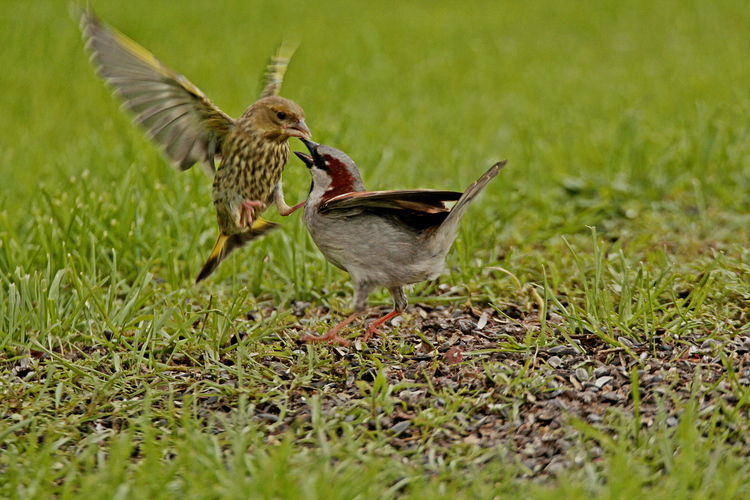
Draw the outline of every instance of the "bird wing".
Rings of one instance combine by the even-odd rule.
[[[114,94],[123,99],[125,107],[136,115],[134,122],[146,129],[148,137],[160,145],[164,154],[181,170],[188,169],[201,160],[208,175],[213,175],[215,168],[215,158],[220,155],[223,139],[234,126],[235,121],[217,107],[194,85],[184,77],[164,65],[145,49],[121,33],[100,21],[91,10],[87,9],[82,13],[80,26],[97,73],[114,89]]]
[[[261,98],[279,95],[280,89],[290,60],[297,48],[299,44],[298,42],[283,40],[278,49],[276,55],[271,58],[264,76],[264,89],[260,96]]]
[[[369,208],[399,210],[406,210],[414,212],[431,213],[449,212],[445,203],[458,200],[462,193],[450,191],[426,190],[420,190],[369,191],[352,192],[337,196],[328,200],[321,205],[319,212],[324,214],[342,210],[348,210],[354,208]]]
[[[414,230],[423,231],[440,225],[450,213],[450,209],[446,206],[446,202],[457,201],[462,193],[450,191],[422,190],[404,190],[400,191],[353,192],[337,196],[323,203],[318,210],[321,214],[333,217],[345,217],[367,212],[389,217]]]

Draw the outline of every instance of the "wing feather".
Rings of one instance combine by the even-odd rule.
[[[424,231],[440,225],[450,213],[450,209],[445,203],[458,200],[462,196],[460,192],[429,190],[405,190],[401,191],[352,192],[337,196],[323,203],[319,209],[319,213],[332,217],[344,217],[369,212],[374,212],[382,216],[387,216],[416,231]]]
[[[134,122],[146,130],[148,136],[160,146],[163,153],[182,171],[201,161],[208,174],[213,174],[215,156],[221,154],[221,143],[234,125],[234,120],[218,108],[191,82],[164,65],[148,51],[121,33],[102,23],[89,8],[81,13],[81,29],[97,73],[124,102],[124,107],[136,115]]]
[[[280,89],[290,60],[300,43],[288,40],[283,40],[278,49],[276,55],[271,58],[264,76],[264,89],[261,94],[261,98],[279,95]]]
[[[430,190],[397,190],[395,191],[372,191],[352,192],[337,196],[323,203],[319,211],[323,213],[329,213],[339,210],[348,210],[354,208],[373,208],[399,210],[408,210],[414,212],[433,213],[448,212],[449,210],[445,203],[459,200],[461,192]]]

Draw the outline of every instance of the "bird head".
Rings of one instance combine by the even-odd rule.
[[[311,153],[306,153],[295,151],[296,155],[305,163],[311,173],[312,181],[311,197],[319,197],[324,201],[345,193],[365,190],[358,167],[345,153],[337,149],[310,141],[306,139],[301,139]]]
[[[277,96],[272,96],[257,100],[243,115],[249,126],[269,139],[276,141],[284,141],[291,137],[297,137],[301,139],[309,139],[311,134],[304,120],[304,112],[300,106],[288,99]]]

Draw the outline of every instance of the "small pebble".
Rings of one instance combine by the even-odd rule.
[[[554,399],[554,404],[559,408],[564,411],[568,411],[569,407],[567,403],[564,400],[560,399]]]
[[[278,416],[272,414],[266,413],[261,413],[256,415],[257,420],[258,419],[263,420],[271,422],[277,422],[278,420]]]
[[[710,349],[720,344],[720,342],[714,339],[707,339],[701,344],[700,348],[703,349]]]
[[[391,429],[395,434],[399,434],[408,428],[411,424],[411,422],[407,420],[405,420],[397,423],[391,427]]]
[[[569,355],[576,354],[578,351],[570,345],[559,345],[561,346],[556,346],[549,349],[548,353],[555,355],[559,354],[562,355]]]
[[[558,368],[562,363],[562,359],[557,356],[553,356],[548,359],[547,363],[554,369]]]
[[[603,376],[596,379],[595,383],[598,388],[601,388],[608,383],[613,380],[613,376]]]
[[[626,337],[620,336],[617,340],[624,346],[630,348],[634,348],[635,346],[634,342],[630,339]]]
[[[484,328],[487,324],[488,320],[488,315],[487,311],[483,311],[483,312],[480,317],[476,326],[476,328],[480,330]]]
[[[476,327],[475,323],[469,320],[461,319],[457,321],[458,325],[459,328],[462,333],[466,335],[470,334],[474,329]]]
[[[556,475],[566,471],[568,469],[570,462],[565,460],[561,460],[563,461],[558,461],[549,463],[545,469],[549,474]]]
[[[603,421],[603,417],[599,415],[594,413],[590,413],[587,417],[588,421],[592,423],[600,423]]]
[[[549,412],[543,411],[537,415],[537,420],[541,422],[547,423],[553,421],[554,419],[554,415],[553,415]]]
[[[604,401],[611,402],[617,402],[621,399],[620,396],[616,393],[609,391],[602,393],[601,397]]]

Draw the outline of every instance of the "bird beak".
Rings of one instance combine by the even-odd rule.
[[[301,142],[303,142],[310,152],[310,153],[314,153],[316,148],[319,144],[312,141],[307,138],[303,138],[302,137]]]
[[[311,164],[308,164],[308,168],[315,164],[316,162],[320,161],[324,161],[318,151],[318,147],[321,144],[305,139],[301,139],[301,143],[302,141],[308,149],[311,155],[304,155],[311,159]],[[298,156],[299,156],[299,153],[295,152]]]
[[[296,137],[302,139],[310,139],[311,133],[308,128],[303,118],[299,120],[292,124],[286,127],[286,132],[288,136],[292,137]]]
[[[297,151],[294,151],[294,154],[298,156],[308,168],[311,168],[314,164],[314,162],[311,156],[305,153]],[[308,141],[302,140],[306,143]]]

